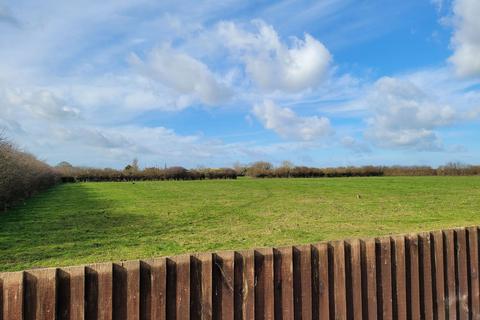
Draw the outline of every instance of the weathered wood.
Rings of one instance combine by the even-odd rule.
[[[465,229],[455,229],[456,249],[456,253],[458,269],[457,271],[458,285],[458,308],[459,320],[464,320],[468,319],[469,312],[468,299],[468,269],[467,257],[468,253],[466,231]]]
[[[213,258],[212,254],[200,254],[192,256],[191,267],[191,319],[199,319],[206,320],[212,319],[213,312],[212,307],[213,287],[214,287],[212,275],[213,265]]]
[[[25,272],[24,279],[24,319],[29,320],[54,320],[56,315],[56,277],[57,269],[38,269],[36,270],[30,270]]]
[[[436,319],[441,320],[446,320],[446,306],[445,291],[444,254],[443,235],[441,231],[431,232],[431,236],[433,247],[433,254],[432,259],[433,269],[434,273],[432,281],[435,288],[435,293],[434,314]]]
[[[254,319],[255,313],[255,255],[253,250],[246,250],[246,251],[235,252],[235,280],[234,278],[235,286],[235,320],[245,320]]]
[[[420,283],[419,256],[419,246],[418,235],[412,234],[407,237],[408,259],[409,262],[407,266],[407,288],[410,290],[407,290],[408,302],[408,306],[407,310],[409,314],[409,319],[420,319],[421,317]]]
[[[213,261],[213,319],[234,320],[234,252],[222,252],[214,254]]]
[[[329,266],[329,248],[327,243],[320,244],[314,245],[316,252],[316,260],[318,279],[318,285],[317,283],[318,291],[318,310],[315,312],[318,313],[318,319],[321,320],[325,319],[325,320],[329,319],[330,315],[330,291],[331,287],[329,273],[330,275]]]
[[[348,243],[350,255],[350,259],[349,263],[350,267],[351,283],[350,289],[351,293],[351,319],[358,320],[363,319],[362,294],[362,283],[361,244],[360,240],[353,240]]]
[[[154,259],[141,261],[140,266],[140,312],[142,320],[166,320],[166,259],[164,258],[160,258],[158,259]]]
[[[432,273],[431,250],[431,245],[430,234],[426,233],[421,233],[419,236],[420,260],[421,280],[421,293],[423,297],[422,318],[425,319],[434,319],[433,306],[433,302],[434,298],[433,296]]]
[[[269,320],[274,318],[274,279],[273,272],[274,274],[273,261],[273,249],[260,249],[255,251],[255,276],[256,280],[255,295],[255,319],[262,320]]]
[[[24,288],[23,286],[24,272],[12,272],[10,273],[0,273],[0,278],[2,283],[3,303],[3,313],[2,311],[3,320],[23,320],[23,292]]]
[[[281,247],[283,248],[274,249],[274,269],[275,297],[275,319],[281,320],[294,319],[294,282],[293,253],[293,247]]]
[[[391,257],[391,247],[390,238],[383,237],[379,239],[380,261],[380,269],[379,271],[381,275],[381,298],[383,319],[392,319],[393,315],[392,287],[392,276],[391,272],[392,268]]]
[[[312,319],[312,272],[311,268],[312,264],[311,257],[311,248],[309,244],[304,246],[298,246],[293,248],[294,272],[294,295],[295,319],[310,320]]]
[[[343,241],[336,241],[332,243],[333,254],[334,268],[334,288],[335,310],[335,315],[336,319],[347,319],[346,289],[345,270],[345,246]]]
[[[393,250],[392,255],[394,258],[394,277],[395,277],[393,294],[394,302],[394,318],[401,320],[407,320],[407,297],[406,290],[407,286],[406,281],[406,268],[405,245],[405,238],[402,236],[397,236],[393,238]]]
[[[113,318],[121,320],[140,320],[140,261],[136,261],[130,261],[118,263],[113,265]]]
[[[456,319],[457,315],[457,304],[456,283],[455,279],[456,275],[455,260],[455,254],[454,231],[452,230],[445,230],[443,234],[444,236],[444,242],[445,266],[447,293],[446,302],[449,318],[450,319]]]
[[[81,266],[82,267],[72,267],[62,268],[57,271],[57,282],[58,280],[57,289],[57,319],[62,320],[84,320],[84,307],[85,285],[85,267]]]
[[[467,228],[468,237],[469,257],[468,275],[469,275],[470,290],[469,294],[470,300],[470,318],[475,319],[480,317],[480,300],[479,279],[478,270],[480,261],[479,260],[478,249],[479,251],[478,242],[478,229],[475,227]]]
[[[377,277],[376,263],[376,246],[375,239],[369,239],[364,241],[363,245],[364,247],[364,261],[365,267],[363,268],[365,275],[366,301],[364,310],[365,318],[370,319],[377,319],[377,282],[376,275]]]
[[[167,259],[167,319],[188,320],[190,316],[190,256],[183,255],[181,256],[173,257]]]
[[[86,320],[111,320],[113,314],[112,310],[113,282],[113,267],[112,263],[104,263],[100,264],[97,264],[86,266],[85,271],[85,316]]]

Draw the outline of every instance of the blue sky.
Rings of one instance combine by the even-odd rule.
[[[217,167],[262,160],[278,164],[284,160],[311,166],[380,165],[441,165],[451,161],[480,164],[480,18],[479,0],[371,1],[337,0],[309,1],[192,1],[110,0],[102,1],[0,1],[0,129],[21,147],[53,165],[63,160],[78,165],[120,168],[136,157],[142,166],[181,165],[187,167],[208,166]]]

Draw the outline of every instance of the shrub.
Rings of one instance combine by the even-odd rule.
[[[37,159],[32,155],[19,150],[11,143],[4,138],[0,136],[0,207],[5,210],[10,206],[54,185],[60,181],[60,176],[48,165]]]

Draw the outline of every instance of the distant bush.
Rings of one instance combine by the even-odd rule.
[[[54,185],[60,181],[60,175],[48,165],[37,159],[32,155],[17,149],[14,145],[4,138],[0,136],[0,208],[6,209],[10,206]]]

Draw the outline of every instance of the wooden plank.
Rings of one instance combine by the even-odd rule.
[[[3,305],[3,313],[2,311],[3,320],[23,320],[23,287],[24,272],[11,272],[9,273],[0,273],[1,283],[2,281]]]
[[[303,246],[298,246],[293,248],[293,257],[294,265],[293,263],[294,281],[294,297],[295,319],[312,319],[312,290],[311,249],[311,245],[305,245]]]
[[[466,234],[466,229],[455,229],[456,248],[456,252],[458,271],[457,269],[458,285],[458,308],[459,320],[464,320],[468,319],[469,312],[468,299],[468,265],[467,258],[468,252]]]
[[[358,320],[363,319],[362,296],[362,279],[361,256],[361,244],[360,240],[353,240],[349,242],[350,254],[351,287],[351,298],[352,296],[351,306],[352,314],[351,319]]]
[[[329,290],[331,286],[329,283],[330,279],[329,274],[329,251],[327,243],[322,243],[320,244],[314,245],[314,247],[318,256],[318,271],[317,269],[318,277],[318,309],[317,311],[319,320],[325,320],[329,319],[330,315],[330,294]]]
[[[294,283],[293,279],[294,275],[293,262],[293,247],[281,247],[283,248],[274,249],[274,268],[275,296],[275,319],[294,319]]]
[[[422,233],[419,235],[420,257],[421,265],[420,265],[422,277],[421,278],[421,291],[423,298],[423,302],[422,315],[423,319],[434,319],[433,306],[433,295],[432,274],[431,251],[431,244],[430,235],[427,233]]]
[[[234,252],[220,252],[215,254],[214,253],[213,278],[213,318],[215,319],[234,320]]]
[[[112,263],[104,263],[100,264],[89,265],[85,269],[85,318],[88,320],[111,320],[113,315],[112,311],[113,283],[113,267]]]
[[[159,258],[157,259],[145,260],[140,263],[140,300],[141,320],[166,320],[166,259],[164,258]]]
[[[435,299],[434,310],[435,318],[439,320],[446,320],[446,310],[445,287],[444,258],[444,254],[443,235],[441,231],[436,231],[431,233],[431,236],[433,244],[433,270],[435,271],[435,275],[433,281],[435,288]]]
[[[377,274],[376,265],[376,246],[375,239],[369,239],[364,241],[363,246],[364,246],[365,262],[365,268],[366,290],[366,300],[364,313],[368,319],[377,319],[377,282],[376,278]]]
[[[186,255],[183,255],[172,258],[175,262],[176,270],[176,318],[178,320],[186,320],[190,319],[190,256]]]
[[[391,245],[390,238],[383,237],[379,239],[380,259],[381,288],[381,299],[383,319],[392,319],[393,315],[392,288],[392,276],[391,272],[392,268],[391,261]]]
[[[56,315],[56,277],[57,269],[39,269],[37,270],[30,270],[25,272],[24,283],[24,318],[27,320],[54,320]]]
[[[235,280],[235,320],[247,320],[254,319],[255,313],[255,255],[253,250],[246,250],[246,251],[235,252]]]
[[[333,252],[334,270],[334,278],[333,282],[334,286],[335,311],[335,315],[336,319],[347,319],[346,289],[345,270],[345,245],[343,241],[336,241],[332,243]]]
[[[84,320],[84,308],[85,286],[85,267],[80,266],[78,267],[70,267],[62,268],[57,271],[57,279],[58,283],[57,288],[57,318],[60,320]]]
[[[255,319],[262,320],[269,320],[274,318],[274,283],[273,270],[274,272],[273,263],[273,249],[267,248],[269,249],[259,249],[255,251],[255,275],[256,279],[255,296]]]
[[[405,240],[404,236],[394,236],[393,239],[393,245],[394,251],[392,254],[394,258],[394,275],[395,279],[394,286],[393,295],[395,303],[394,304],[394,315],[396,319],[401,320],[407,320],[407,296],[406,292],[407,288],[406,281],[406,273]]]
[[[478,253],[478,231],[477,227],[471,227],[467,229],[468,238],[469,256],[469,267],[468,271],[470,287],[470,293],[469,291],[470,301],[470,318],[474,319],[475,317],[479,317],[480,313],[480,298],[479,281],[480,281],[478,273],[479,263],[480,263]]]
[[[457,315],[457,305],[456,284],[455,279],[456,275],[455,264],[455,253],[454,234],[454,230],[445,230],[443,233],[444,238],[445,266],[447,293],[446,302],[449,318],[450,319],[456,319]]]
[[[192,257],[191,272],[191,319],[212,319],[213,312],[212,310],[213,284],[212,276],[213,260],[212,254],[199,254]]]
[[[140,320],[140,260],[130,261],[123,262],[122,266],[126,271],[127,279],[126,294],[126,320]]]
[[[408,303],[409,319],[420,319],[421,317],[420,285],[419,256],[419,246],[418,235],[412,234],[407,237],[408,257],[409,262],[407,272],[407,280],[409,284],[409,289],[407,295],[409,296]]]

